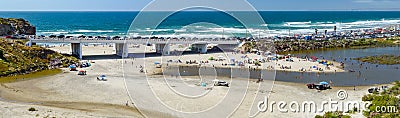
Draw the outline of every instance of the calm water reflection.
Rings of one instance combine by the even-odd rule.
[[[341,73],[319,73],[321,74],[313,73],[287,72],[278,72],[276,80],[281,81],[292,82],[307,83],[312,82],[327,81],[331,81],[337,86],[343,86],[366,85],[379,84],[390,83],[397,80],[400,80],[400,65],[383,65],[364,63],[358,62],[349,58],[355,58],[359,57],[379,55],[386,54],[400,55],[400,47],[385,47],[381,48],[377,48],[357,49],[335,50],[316,52],[305,54],[300,54],[296,56],[303,56],[307,55],[311,56],[316,56],[320,58],[324,57],[326,59],[332,60],[334,59],[338,62],[345,62],[345,70],[353,70],[356,72],[350,73],[351,72]]]
[[[345,70],[353,70],[356,72],[334,73],[311,73],[291,72],[277,71],[275,80],[287,82],[306,83],[318,82],[322,81],[333,82],[334,86],[351,86],[366,85],[381,84],[390,83],[400,79],[400,70],[396,68],[400,68],[400,65],[381,65],[365,63],[361,63],[355,60],[350,59],[353,58],[386,54],[400,55],[400,47],[384,47],[380,48],[354,49],[339,50],[335,50],[316,52],[305,54],[299,54],[295,56],[316,56],[322,59],[324,57],[325,59],[332,60],[334,59],[338,62],[345,62]],[[193,76],[199,75],[199,68],[194,66],[192,67],[179,67],[179,71],[179,74],[176,70],[178,68],[174,68],[170,67],[168,69],[164,69],[164,74],[168,75],[172,75]],[[274,80],[274,71],[261,70],[250,70],[244,69],[241,71],[234,71],[236,72],[241,72],[244,74],[249,73],[250,78],[254,79],[258,79],[262,76],[266,80]],[[218,76],[230,76],[232,71],[227,68],[217,68],[216,71]],[[168,71],[170,70],[175,70],[175,71]],[[241,73],[234,73],[239,74]]]

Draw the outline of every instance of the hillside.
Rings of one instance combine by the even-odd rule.
[[[70,64],[79,62],[79,60],[74,57],[65,56],[58,53],[57,52],[40,47],[31,47],[25,46],[23,41],[15,41],[14,44],[11,40],[0,39],[0,76],[6,76],[20,74],[25,74],[42,70],[46,70],[61,67],[66,67]]]
[[[19,18],[0,18],[0,36],[11,35],[17,34],[34,35],[36,34],[36,27],[32,26],[29,22],[23,19]]]

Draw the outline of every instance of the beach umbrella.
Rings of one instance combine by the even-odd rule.
[[[218,56],[219,59],[225,58],[222,56]]]
[[[322,85],[328,85],[329,83],[324,81],[319,83]]]

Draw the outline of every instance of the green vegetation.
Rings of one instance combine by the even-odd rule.
[[[0,24],[9,25],[11,23],[13,23],[17,25],[31,25],[28,23],[29,22],[21,18],[0,18]]]
[[[335,111],[337,112],[327,112],[322,116],[318,115],[314,117],[316,118],[352,118],[348,115],[343,115],[343,112]]]
[[[400,116],[400,97],[399,99],[400,93],[400,81],[396,81],[395,83],[394,81],[393,87],[386,89],[379,93],[380,92],[374,92],[376,93],[366,95],[362,97],[362,101],[371,103],[367,107],[368,111],[363,111],[363,115],[366,117],[371,118],[399,118]],[[317,118],[350,118],[350,116],[349,115],[345,115],[344,116],[342,112],[327,112],[322,116],[318,115],[314,117]],[[353,113],[359,110],[355,108],[355,109],[345,112],[348,113]],[[386,111],[382,111],[380,108],[385,107]]]
[[[257,66],[261,66],[261,63],[258,61],[257,60],[254,64]]]
[[[365,101],[371,102],[371,104],[368,108],[369,111],[363,111],[364,116],[368,117],[377,118],[391,118],[400,117],[400,113],[398,111],[396,112],[392,112],[400,109],[400,101],[399,97],[400,93],[400,81],[396,81],[394,84],[394,86],[380,93],[376,93],[363,96],[362,100]],[[391,105],[393,111],[388,111],[384,112],[380,111],[377,111],[377,107],[381,107],[383,106],[389,108]]]
[[[23,41],[19,41],[14,42],[2,39],[0,39],[0,77],[11,76],[16,75],[27,74],[29,73],[61,67],[66,67],[71,64],[79,62],[79,60],[74,57],[61,55],[60,53],[40,47],[30,47],[23,45]]]
[[[362,62],[367,62],[372,64],[376,64],[391,65],[400,64],[400,56],[390,55],[381,55],[377,56],[370,56],[358,58],[356,58],[354,59]]]
[[[256,49],[257,47],[257,45],[255,41],[249,41],[245,43],[242,45],[242,50],[245,52],[251,52],[252,49]]]
[[[274,42],[275,48],[278,53],[282,54],[286,54],[290,53],[292,54],[308,52],[325,50],[338,49],[359,48],[381,47],[391,46],[395,46],[400,44],[400,38],[398,37],[391,37],[393,38],[388,38],[382,39],[384,38],[371,39],[367,39],[347,40],[343,39],[339,40],[331,40],[313,41],[315,40],[309,41],[278,41]]]

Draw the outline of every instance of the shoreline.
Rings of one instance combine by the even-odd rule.
[[[28,80],[41,78],[55,75],[59,74],[63,72],[61,68],[56,68],[58,69],[42,70],[38,71],[29,73],[28,74],[24,74],[12,75],[0,77],[0,83],[10,83],[15,82],[24,81]]]

